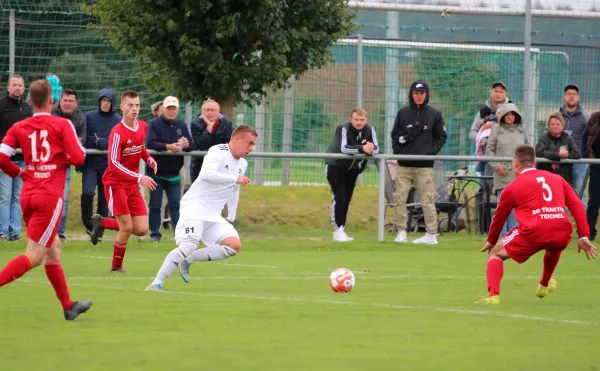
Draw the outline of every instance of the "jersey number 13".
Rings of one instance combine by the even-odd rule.
[[[33,162],[46,162],[50,159],[51,150],[50,145],[47,139],[48,135],[48,130],[39,130],[31,133],[28,137],[31,142],[31,156]],[[38,145],[40,146],[38,149]]]

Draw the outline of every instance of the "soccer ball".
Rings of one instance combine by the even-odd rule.
[[[353,273],[349,269],[343,268],[338,268],[333,271],[330,276],[329,282],[331,287],[334,292],[350,292],[355,285],[355,277]]]

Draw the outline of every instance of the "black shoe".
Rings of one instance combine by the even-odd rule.
[[[104,229],[102,226],[102,220],[104,219],[101,215],[97,214],[96,214],[92,216],[92,230],[90,236],[92,244],[95,245],[97,244],[104,231]]]
[[[58,235],[58,236],[61,242],[61,243],[65,243],[69,241],[68,240],[65,235],[61,234]]]
[[[81,303],[79,302],[74,302],[71,308],[72,309],[66,310],[64,311],[64,315],[66,320],[69,321],[73,321],[78,318],[79,315],[86,312],[91,308],[92,304],[93,304],[91,300],[86,301]]]
[[[160,242],[161,238],[161,236],[152,236],[151,239],[152,242],[156,242],[156,243]]]
[[[114,268],[116,267],[111,267],[111,273],[122,274],[128,274],[128,272],[122,267]]]
[[[9,236],[9,240],[10,242],[21,241],[23,240],[20,235],[15,235],[10,237]]]

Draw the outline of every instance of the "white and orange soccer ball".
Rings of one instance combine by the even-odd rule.
[[[333,271],[330,276],[329,281],[331,287],[334,292],[350,292],[354,288],[355,284],[355,277],[352,271],[348,269],[344,268],[338,268]]]

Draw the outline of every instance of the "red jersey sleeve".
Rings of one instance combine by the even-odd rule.
[[[590,237],[590,229],[587,221],[587,217],[585,209],[582,202],[572,188],[570,184],[561,177],[561,181],[564,191],[566,204],[572,215],[575,220],[579,237],[579,238]]]
[[[141,155],[141,157],[146,163],[150,157],[151,157],[148,152],[145,145],[143,145]]]
[[[9,158],[15,153],[16,149],[20,147],[18,140],[17,133],[19,126],[18,124],[14,125],[9,129],[0,146],[0,169],[10,176],[10,177],[15,178],[21,173],[21,168],[14,164]]]
[[[499,237],[503,227],[509,215],[515,206],[515,202],[513,192],[513,188],[510,184],[503,191],[491,224],[488,234],[487,242],[493,245],[497,243]]]
[[[109,160],[110,164],[114,167],[116,171],[125,177],[132,178],[130,177],[136,178],[139,183],[142,175],[138,173],[128,169],[121,163],[121,137],[118,131],[113,129],[113,132],[110,134],[108,146],[109,148]]]
[[[64,150],[68,157],[71,164],[75,166],[79,166],[83,165],[85,158],[85,150],[78,139],[74,126],[70,120],[67,120],[68,124],[63,125],[62,130],[64,146]]]

